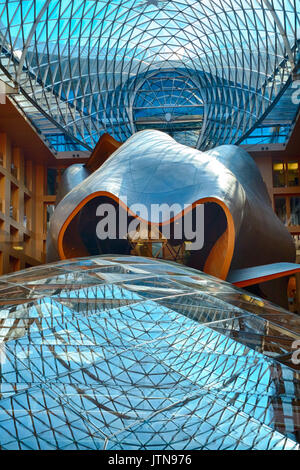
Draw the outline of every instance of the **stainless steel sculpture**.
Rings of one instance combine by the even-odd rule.
[[[230,269],[234,269],[284,261],[295,262],[295,249],[293,241],[288,231],[273,211],[266,187],[256,165],[250,156],[242,149],[234,146],[222,146],[204,153],[179,144],[169,136],[158,131],[142,131],[133,136],[107,159],[101,167],[87,177],[83,167],[70,167],[65,176],[65,183],[70,189],[74,175],[78,175],[84,180],[77,185],[78,180],[74,179],[74,187],[58,204],[51,219],[48,246],[48,260],[103,253],[130,253],[132,248],[128,240],[102,242],[98,240],[95,229],[100,218],[96,216],[97,206],[108,202],[116,206],[119,211],[129,211],[133,204],[142,203],[148,208],[149,218],[146,222],[156,226],[160,232],[164,223],[174,224],[182,215],[180,208],[187,207],[195,211],[198,204],[204,204],[205,215],[204,224],[204,247],[197,251],[193,251],[187,259],[181,261],[190,266],[194,267],[225,280]],[[151,211],[152,204],[173,206],[179,204],[171,221],[163,214],[160,220],[155,219]],[[171,236],[166,243],[170,250],[177,244]],[[130,215],[133,219],[140,214],[130,211]],[[185,244],[185,238],[180,243]]]
[[[300,321],[298,317],[248,293],[197,271],[176,264],[135,257],[116,256],[64,261],[0,277],[0,374],[0,448],[4,450],[28,449],[159,450],[300,450],[299,367],[292,362],[292,343],[300,337]]]
[[[274,106],[291,81],[292,72],[295,68],[296,45],[299,38],[299,6],[297,0],[235,0],[221,4],[218,0],[193,1],[103,0],[0,0],[0,79],[20,90],[14,98],[55,151],[81,149],[92,150],[103,132],[108,132],[118,140],[124,141],[134,132],[150,125],[170,133],[181,142],[204,150],[225,143],[238,143],[255,128]]]

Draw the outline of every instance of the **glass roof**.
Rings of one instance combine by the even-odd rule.
[[[213,0],[97,0],[0,0],[0,78],[11,85],[19,87],[20,93],[13,97],[55,150],[93,149],[101,134],[107,132],[123,142],[136,130],[150,126],[165,130],[183,143],[203,149],[224,143],[238,143],[251,133],[286,88],[295,68],[296,43],[299,36],[299,0],[236,0],[221,3]]]
[[[0,449],[33,449],[181,450],[252,449],[263,450],[300,449],[299,368],[291,359],[292,343],[300,338],[300,322],[299,317],[231,285],[195,270],[176,264],[138,257],[98,257],[67,260],[0,277]]]

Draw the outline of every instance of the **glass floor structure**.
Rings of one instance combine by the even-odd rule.
[[[299,65],[299,0],[233,0],[225,2],[212,0],[0,0],[0,80],[10,86],[14,101],[35,126],[54,152],[92,150],[102,134],[106,132],[123,143],[139,129],[153,128],[165,131],[181,143],[204,150],[223,144],[285,143],[288,139],[300,104],[290,99],[295,91],[293,86]]]
[[[300,449],[300,392],[299,369],[291,355],[293,342],[300,338],[300,321],[298,317],[227,283],[177,264],[137,257],[98,257],[67,260],[0,277],[0,318],[1,326],[0,373],[0,449],[78,449],[143,450],[258,449],[263,450]]]

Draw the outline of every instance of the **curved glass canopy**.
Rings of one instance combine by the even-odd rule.
[[[123,141],[136,131],[149,126],[164,130],[183,143],[203,149],[224,143],[240,143],[253,132],[274,107],[291,83],[292,72],[295,68],[296,46],[299,33],[299,16],[297,12],[297,0],[232,0],[221,3],[213,0],[122,0],[118,1],[60,0],[0,0],[0,79],[19,90],[14,98],[45,138],[56,150],[93,149],[101,134],[107,132],[117,139]]]
[[[255,296],[205,274],[176,264],[138,257],[97,257],[74,259],[32,268],[0,277],[0,449],[8,450],[205,450],[300,450],[299,366],[292,362],[292,343],[300,337],[300,318]]]

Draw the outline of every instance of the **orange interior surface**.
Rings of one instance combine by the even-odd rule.
[[[220,200],[216,198],[207,197],[199,200],[189,206],[184,212],[185,213],[192,210],[199,204],[204,204],[210,202],[218,204],[224,210],[227,221],[227,229],[216,242],[209,254],[204,267],[204,272],[224,280],[226,279],[230,266],[233,255],[235,243],[235,230],[232,216],[227,206]],[[88,255],[84,247],[78,236],[76,241],[76,234],[72,231],[72,242],[77,243],[78,249],[69,250],[67,241],[65,239],[65,234],[67,229],[75,217],[86,204],[94,198],[104,196],[113,199],[131,215],[145,223],[149,223],[138,216],[129,209],[121,200],[111,193],[103,191],[99,191],[89,195],[78,204],[67,218],[61,228],[58,237],[58,252],[61,259],[66,259],[70,257]],[[162,224],[156,223],[152,225],[162,225],[169,224],[183,217],[183,211]]]

